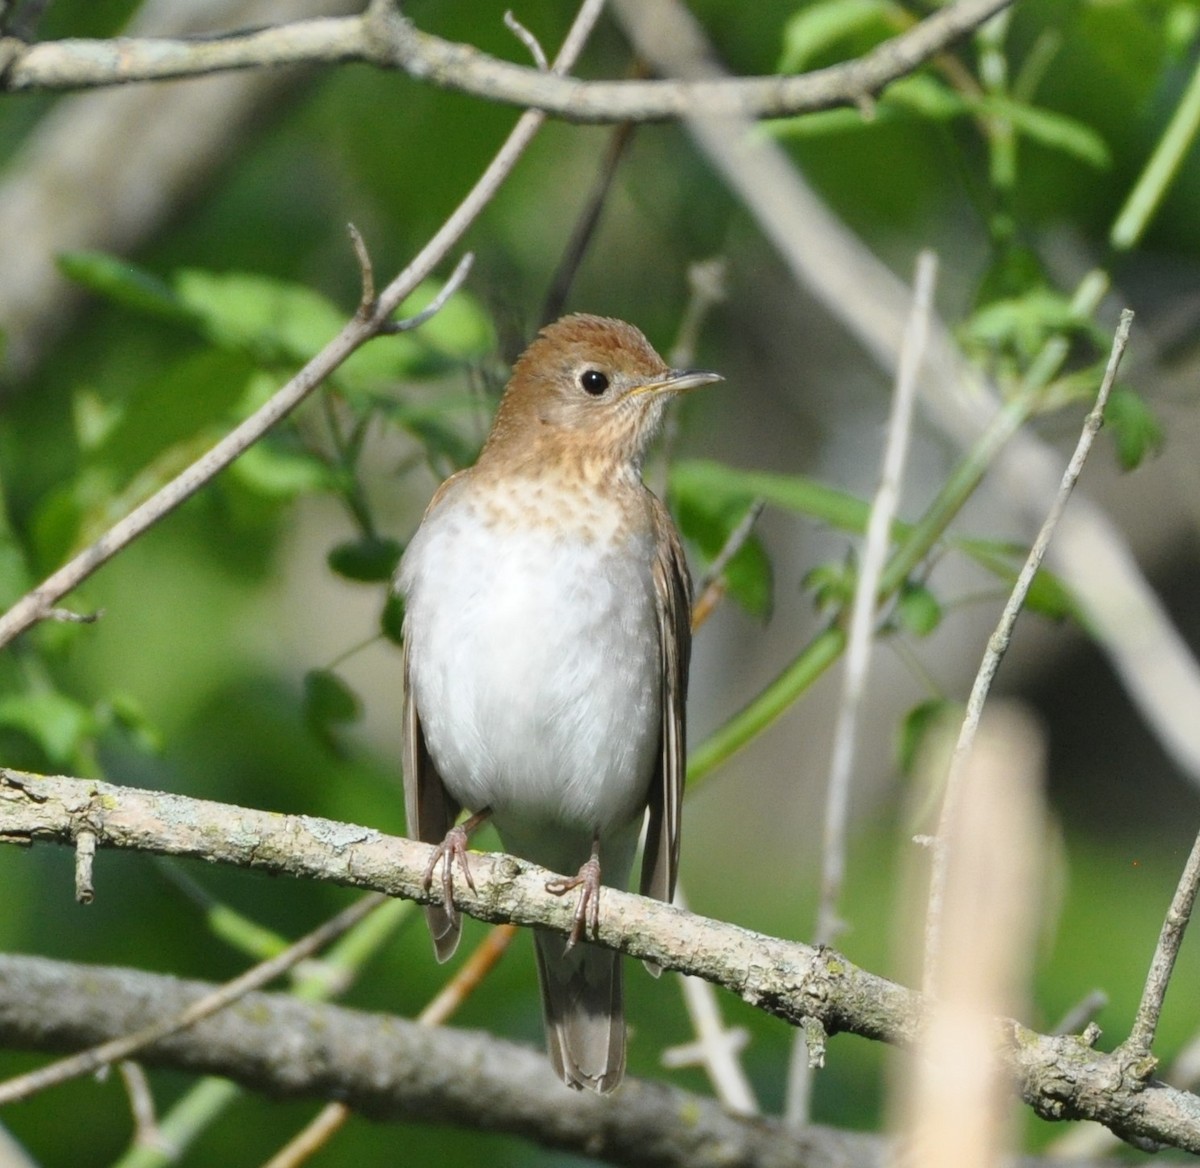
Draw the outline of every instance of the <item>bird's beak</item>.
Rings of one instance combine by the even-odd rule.
[[[705,385],[725,380],[721,375],[712,371],[692,370],[669,370],[666,376],[659,380],[637,387],[636,393],[680,393],[687,392]]]

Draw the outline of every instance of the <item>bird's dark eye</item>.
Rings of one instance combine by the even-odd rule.
[[[584,391],[593,396],[601,396],[608,388],[610,383],[608,377],[602,372],[596,369],[587,369],[580,374],[579,382]]]

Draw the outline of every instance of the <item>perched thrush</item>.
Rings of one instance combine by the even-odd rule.
[[[476,465],[449,478],[435,495],[401,562],[395,585],[405,598],[405,788],[409,835],[440,846],[425,876],[428,885],[440,860],[445,903],[426,909],[437,955],[443,961],[456,949],[461,926],[450,899],[455,864],[471,880],[466,860],[467,831],[490,814],[507,851],[560,873],[579,873],[548,886],[559,893],[580,889],[574,931],[569,941],[539,930],[535,941],[550,1060],[567,1085],[608,1093],[619,1084],[626,1066],[620,955],[576,940],[595,928],[601,883],[625,889],[647,811],[648,821],[640,891],[669,902],[677,875],[685,752],[685,698],[690,650],[690,583],[680,541],[668,511],[641,481],[642,461],[670,397],[720,379],[716,373],[670,370],[638,329],[618,320],[572,314],[543,329],[517,362]],[[465,826],[454,826],[463,808],[475,813]]]

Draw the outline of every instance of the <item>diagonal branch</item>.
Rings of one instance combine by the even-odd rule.
[[[109,41],[74,39],[28,45],[10,38],[0,41],[0,92],[45,92],[203,75],[221,71],[309,63],[363,62],[404,72],[414,79],[576,122],[663,121],[698,113],[757,118],[780,117],[838,106],[859,105],[1008,6],[1013,0],[957,0],[856,60],[797,76],[770,76],[691,82],[660,80],[582,82],[533,67],[521,66],[418,30],[392,0],[374,0],[362,16],[306,20],[262,30],[203,39],[121,38]]]
[[[81,830],[94,832],[99,846],[199,858],[213,862],[378,891],[426,903],[441,895],[423,884],[431,847],[361,827],[304,816],[286,816],[71,777],[47,777],[0,770],[0,843],[53,842],[70,845]],[[812,1017],[830,1034],[847,1032],[898,1045],[911,1045],[924,1016],[921,995],[859,968],[837,952],[778,939],[614,889],[607,891],[596,940],[599,944],[721,985],[757,1007],[794,1025]],[[1110,1055],[1093,1049],[1088,1037],[1040,1035],[1007,1018],[995,1023],[1001,1060],[1024,1100],[1045,1119],[1094,1118],[1128,1139],[1155,1141],[1200,1153],[1200,1098],[1151,1080],[1153,1061],[1119,1050]],[[508,855],[472,854],[473,891],[464,882],[454,885],[454,904],[477,919],[546,928],[567,935],[575,907],[545,890],[551,873]],[[0,1012],[9,992],[0,985]]]

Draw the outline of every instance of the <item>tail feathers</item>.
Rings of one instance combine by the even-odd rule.
[[[425,906],[425,915],[434,946],[436,958],[440,962],[445,962],[453,955],[459,943],[462,929],[461,917],[457,914],[451,914],[440,904]]]
[[[559,935],[535,931],[535,945],[550,1061],[564,1082],[575,1089],[586,1088],[604,1095],[614,1090],[623,1078],[625,1067],[625,1030],[623,1007],[621,955],[583,943],[564,954],[564,939]]]

